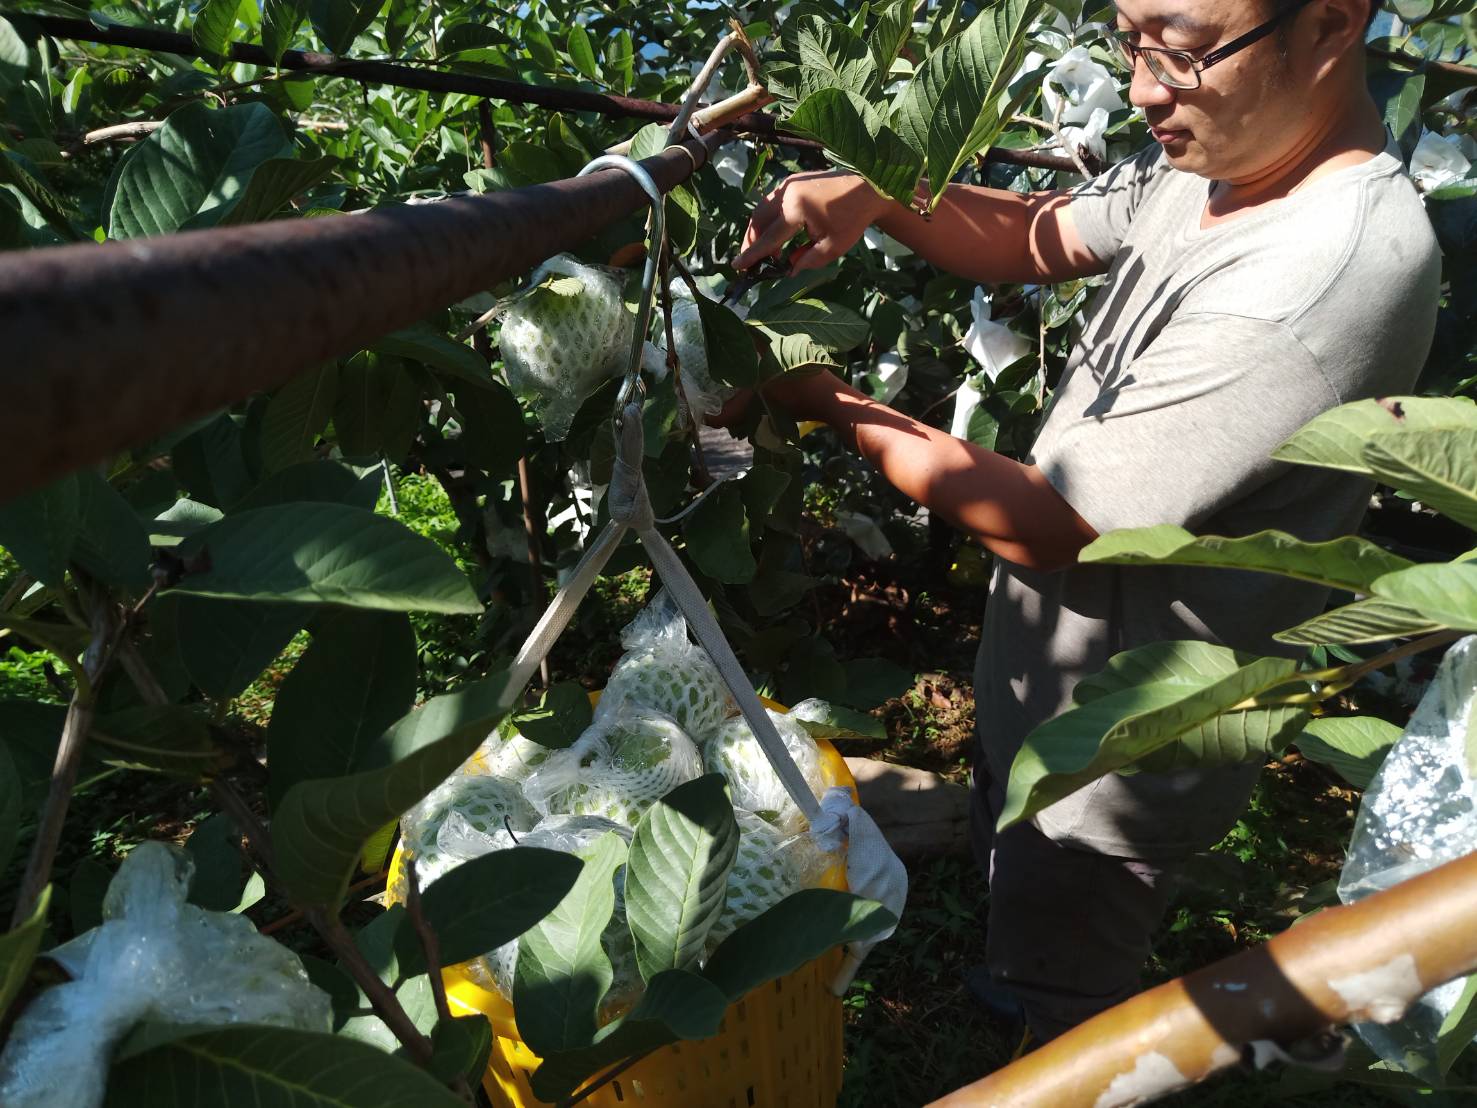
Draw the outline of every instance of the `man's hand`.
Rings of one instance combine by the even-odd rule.
[[[795,174],[789,177],[755,207],[743,239],[743,249],[733,262],[735,269],[748,269],[766,258],[777,256],[786,243],[803,229],[808,235],[812,247],[795,258],[791,272],[820,268],[847,252],[861,237],[870,224],[895,205],[854,174],[832,171]]]
[[[848,387],[830,371],[786,373],[771,379],[760,387],[765,400],[784,411],[797,421],[815,420],[822,421],[829,404]],[[718,413],[706,417],[705,423],[714,427],[725,428],[742,423],[755,400],[755,390],[745,388],[739,390],[725,402]]]

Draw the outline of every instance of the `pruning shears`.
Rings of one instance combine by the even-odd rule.
[[[729,285],[720,303],[726,306],[736,303],[757,283],[790,276],[793,264],[811,249],[812,243],[805,242],[785,248],[778,257],[766,258],[757,265],[741,272],[740,276]]]

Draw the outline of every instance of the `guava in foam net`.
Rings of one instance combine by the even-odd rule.
[[[504,310],[499,345],[512,389],[533,404],[548,441],[563,440],[580,405],[614,372],[624,368],[635,320],[623,301],[620,279],[604,270],[582,264],[567,255],[557,255],[540,268],[549,277]]]
[[[596,815],[633,829],[643,812],[672,789],[703,774],[702,757],[692,740],[670,717],[628,703],[602,715],[566,750],[553,752],[523,783],[525,795],[537,810],[545,814]]]
[[[454,842],[448,842],[444,830],[456,816],[458,832],[464,827],[477,836],[490,836],[510,829],[514,832],[528,831],[537,821],[538,813],[524,796],[518,783],[504,778],[474,774],[456,774],[440,784],[413,812],[414,818],[407,818],[402,839],[402,865],[390,892],[393,899],[405,899],[404,867],[415,861],[418,881],[422,889],[467,859],[491,848],[479,845],[477,839],[465,834]]]
[[[724,774],[728,781],[730,796],[735,808],[752,812],[787,833],[797,833],[805,828],[804,815],[789,796],[745,719],[740,716],[726,721],[704,748],[704,759],[707,770]],[[826,783],[822,774],[820,754],[815,742],[801,724],[781,713],[769,711],[768,715],[813,794],[819,799],[825,791]]]
[[[740,831],[739,846],[734,865],[729,874],[724,906],[709,935],[708,945],[710,950],[743,924],[749,922],[795,891],[818,886],[826,870],[839,859],[817,847],[807,833],[789,835],[771,823],[748,811],[736,810],[735,815]]]
[[[636,704],[671,716],[697,743],[704,743],[736,709],[736,704],[707,652],[689,640],[686,621],[663,590],[622,633],[622,643],[626,650],[613,672],[597,709],[597,716],[617,710],[622,703]]]
[[[601,1008],[602,1021],[610,1019],[636,1001],[644,987],[635,958],[634,944],[626,920],[624,901],[624,866],[615,875],[616,903],[611,919],[602,933],[601,944],[614,969],[612,983]],[[553,815],[544,818],[530,831],[517,837],[517,845],[564,851],[579,856],[601,835],[613,831],[629,844],[632,837],[631,829],[598,816],[578,815]],[[467,965],[469,976],[481,986],[511,999],[518,954],[518,943],[515,939]]]

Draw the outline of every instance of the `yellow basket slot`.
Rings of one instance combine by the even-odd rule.
[[[832,1108],[840,1092],[842,1077],[842,1017],[840,1000],[827,987],[842,963],[838,948],[785,977],[763,985],[728,1008],[719,1033],[710,1039],[672,1044],[650,1054],[580,1103],[594,1108],[824,1108]],[[441,971],[454,1015],[483,1014],[492,1024],[494,1037],[483,1087],[495,1108],[542,1108],[548,1103],[534,1097],[529,1080],[541,1061],[519,1038],[511,1004],[499,994],[479,987],[458,965]],[[855,781],[832,743],[818,740],[825,783],[847,787],[856,795]],[[844,865],[836,865],[823,876],[823,887],[846,889]],[[394,888],[403,859],[398,846],[391,861],[389,883]],[[764,697],[766,706],[778,711],[788,710]]]

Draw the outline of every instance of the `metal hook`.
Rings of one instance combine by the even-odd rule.
[[[626,405],[635,395],[644,400],[645,390],[640,378],[643,347],[650,320],[660,256],[665,244],[665,215],[663,194],[647,171],[637,162],[625,156],[606,154],[593,159],[578,172],[578,178],[602,169],[620,169],[632,177],[651,200],[650,233],[648,237],[651,245],[646,257],[627,372],[616,401],[616,421],[618,428]]]

